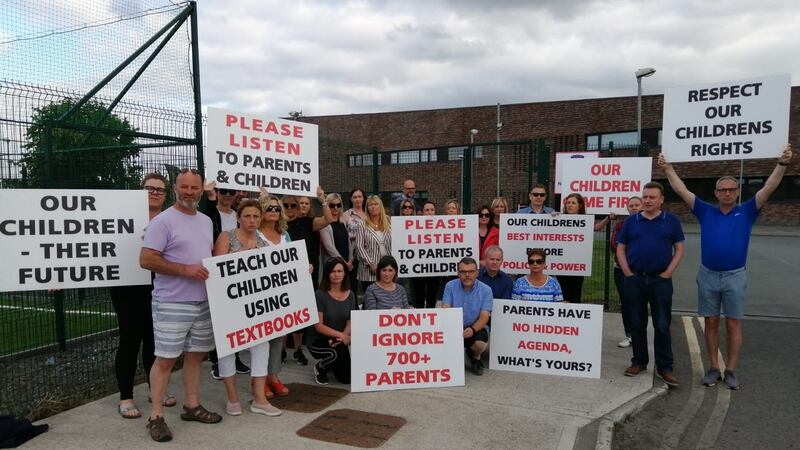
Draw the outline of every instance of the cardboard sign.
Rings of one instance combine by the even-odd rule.
[[[665,89],[662,136],[662,150],[668,162],[682,162],[768,158],[778,158],[788,140],[791,85],[791,75],[786,74],[759,78],[719,82]]]
[[[603,305],[538,302],[495,299],[492,317],[492,327],[490,369],[576,377],[601,378],[601,354],[603,315]]]
[[[528,249],[541,248],[547,253],[545,272],[551,275],[575,275],[590,276],[592,271],[592,261],[594,230],[594,217],[590,215],[581,215],[565,214],[554,216],[543,214],[535,215],[501,214],[500,229],[500,246],[504,252],[503,271],[514,274],[529,274],[527,254]]]
[[[147,194],[145,190],[88,190],[2,189],[0,193],[0,245],[4,253],[0,265],[0,291],[18,291],[135,285],[150,284],[150,272],[139,267],[139,257],[144,231],[149,221]]]
[[[437,387],[464,386],[463,316],[461,308],[442,309],[380,310],[351,311],[351,392],[360,392]]]
[[[555,177],[554,194],[562,194],[563,176],[563,169],[566,161],[574,159],[584,159],[599,158],[599,151],[593,151],[591,152],[559,152],[555,153]]]
[[[217,187],[222,188],[256,191],[265,186],[270,193],[314,196],[319,182],[318,137],[318,125],[275,118],[268,118],[216,108],[208,108],[208,141],[205,155],[207,180],[215,180]]]
[[[305,244],[303,240],[204,259],[202,264],[209,270],[209,277],[206,281],[210,310],[218,356],[222,357],[315,324],[319,320]]]
[[[391,216],[392,242],[392,255],[398,260],[399,277],[423,277],[457,275],[457,262],[464,257],[478,258],[479,252],[478,215],[444,215],[442,216]]]
[[[622,215],[628,214],[626,207],[629,198],[634,195],[641,195],[644,185],[651,181],[652,158],[648,157],[640,158],[607,158],[566,160],[564,167],[562,203],[568,194],[575,193],[581,194],[584,198],[587,214],[607,214],[611,212]]]

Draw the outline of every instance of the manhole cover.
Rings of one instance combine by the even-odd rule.
[[[350,409],[340,409],[327,412],[297,431],[297,435],[311,439],[364,448],[377,448],[385,442],[406,423],[405,419],[400,417],[354,410]]]
[[[290,383],[286,385],[290,392],[289,396],[283,397],[276,396],[269,400],[270,403],[281,409],[297,412],[309,413],[322,411],[349,393],[349,391],[344,389],[297,383]]]

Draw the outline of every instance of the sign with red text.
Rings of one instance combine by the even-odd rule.
[[[359,392],[458,386],[464,386],[464,371],[463,316],[461,308],[441,309],[377,310],[351,311],[351,392]]]
[[[603,305],[539,302],[495,299],[493,308],[490,368],[494,370],[502,370],[574,377],[601,378],[601,368]]]
[[[301,240],[285,244],[271,246],[204,259],[203,263],[210,273],[206,284],[217,352],[219,358],[315,324],[319,320],[309,266],[305,243]]]
[[[218,188],[235,189],[258,192],[264,186],[270,193],[314,196],[319,182],[318,139],[318,126],[314,124],[261,116],[208,107],[207,124],[207,147],[205,152],[206,180],[215,180]]]
[[[573,159],[582,159],[599,158],[599,151],[593,151],[591,152],[559,152],[555,153],[555,177],[554,194],[562,194],[563,174],[563,169],[565,161]]]
[[[144,231],[149,222],[147,194],[145,190],[96,190],[0,189],[0,245],[3,255],[0,265],[0,291],[19,291],[136,285],[150,285],[150,272],[139,267],[139,258]]]
[[[684,162],[776,158],[781,155],[784,145],[788,142],[791,87],[791,75],[785,74],[759,78],[719,82],[669,88],[665,90],[664,100],[662,136],[662,150],[667,162]]]
[[[629,198],[634,195],[641,196],[644,185],[651,181],[652,157],[633,158],[613,158],[579,159],[567,160],[564,165],[562,200],[569,194],[577,193],[583,196],[586,208],[586,214],[606,214],[613,213],[623,215],[628,214],[626,207]],[[565,211],[562,204],[561,212]]]
[[[392,254],[398,261],[399,277],[424,277],[457,275],[457,262],[466,256],[478,259],[479,251],[478,215],[444,215],[440,216],[391,216],[392,244]]]
[[[573,275],[590,276],[592,272],[592,259],[594,232],[594,216],[584,215],[563,214],[556,216],[545,214],[530,215],[512,214],[501,214],[500,227],[500,246],[504,252],[503,271],[514,274],[528,274],[529,270],[527,254],[528,250],[535,248],[542,248],[547,255],[545,273],[552,275]]]

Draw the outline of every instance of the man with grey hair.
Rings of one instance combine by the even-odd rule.
[[[510,276],[501,270],[503,259],[503,251],[498,245],[493,245],[486,248],[485,253],[485,266],[481,268],[478,280],[489,286],[492,290],[494,299],[511,299],[511,295],[514,283]]]
[[[700,382],[706,386],[713,386],[721,379],[732,390],[738,390],[740,385],[735,373],[742,341],[742,324],[745,296],[747,284],[746,263],[751,229],[761,209],[780,184],[792,155],[792,147],[787,143],[775,167],[761,189],[750,200],[738,205],[739,184],[736,178],[725,175],[716,181],[715,196],[718,202],[716,207],[698,198],[688,189],[661,153],[658,158],[658,164],[663,168],[672,188],[691,210],[701,224],[701,265],[697,276],[698,294],[698,316],[703,317],[705,322],[705,339],[710,361],[710,369]],[[724,375],[720,373],[718,357],[720,312],[725,315],[727,350],[727,366]]]

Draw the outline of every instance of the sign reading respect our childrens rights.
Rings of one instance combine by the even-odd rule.
[[[575,193],[581,194],[584,199],[587,214],[606,214],[613,213],[623,215],[627,214],[626,206],[629,198],[634,195],[641,196],[644,185],[651,181],[652,158],[648,157],[614,158],[574,159],[565,161],[563,174],[562,199],[568,194]]]
[[[395,216],[391,218],[392,240],[392,255],[397,259],[400,277],[424,277],[457,275],[457,262],[465,257],[478,258],[479,242],[478,215],[445,215],[443,216]]]
[[[495,299],[492,316],[492,346],[490,369],[576,377],[601,378],[601,353],[603,314],[603,305],[556,303]]]
[[[264,186],[270,193],[309,196],[314,196],[319,183],[318,140],[318,126],[314,124],[259,116],[216,108],[208,108],[208,140],[205,158],[207,179],[216,181],[216,187],[252,191],[258,191]]]
[[[318,316],[305,245],[303,241],[295,241],[283,245],[271,246],[204,259],[203,263],[210,273],[206,284],[217,352],[220,358],[230,354],[307,327],[318,322]]]

